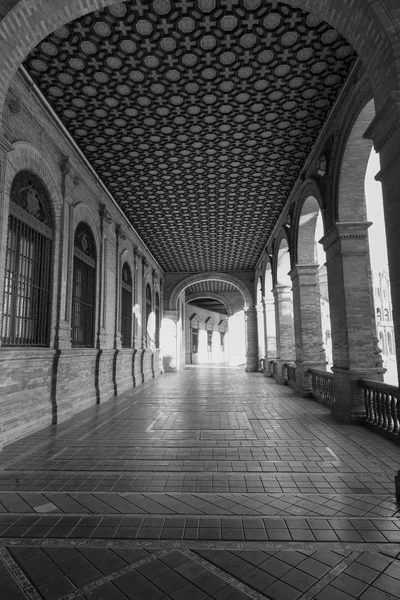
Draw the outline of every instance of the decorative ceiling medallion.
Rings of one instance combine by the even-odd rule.
[[[40,43],[24,65],[164,270],[186,272],[253,269],[312,147],[356,57],[350,45],[334,29],[315,16],[275,0],[246,0],[221,4],[215,0],[154,1],[118,3],[66,24]]]

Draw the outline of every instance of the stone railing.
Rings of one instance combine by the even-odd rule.
[[[293,363],[287,363],[284,365],[286,368],[286,375],[287,383],[290,387],[294,387],[296,383],[296,365]]]
[[[372,380],[360,379],[360,385],[364,392],[364,402],[366,414],[364,423],[380,433],[395,440],[400,441],[400,388]]]
[[[334,378],[333,373],[317,369],[308,369],[311,376],[312,393],[313,397],[324,404],[331,405],[335,403],[334,386]]]
[[[274,359],[270,359],[268,360],[270,371],[270,377],[271,377],[275,378],[277,373],[277,361]]]

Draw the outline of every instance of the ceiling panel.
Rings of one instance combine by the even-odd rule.
[[[314,16],[276,1],[247,0],[135,1],[117,4],[79,19],[59,29],[40,44],[27,59],[24,65],[164,270],[188,272],[253,269],[309,153],[357,55],[336,30]]]

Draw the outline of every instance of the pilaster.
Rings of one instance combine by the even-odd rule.
[[[322,339],[321,311],[320,300],[318,270],[319,264],[311,264],[309,265],[297,265],[290,273],[292,281],[294,326],[296,361],[296,390],[304,396],[310,396],[312,392],[311,379],[308,369],[313,368],[326,369],[326,359]]]
[[[252,306],[244,310],[246,333],[246,372],[257,372],[259,368],[258,339],[257,307]]]
[[[336,401],[332,408],[332,415],[348,422],[357,422],[365,415],[362,391],[358,384],[359,377],[382,381],[384,371],[380,357],[376,350],[376,333],[367,230],[371,223],[365,222],[342,222],[335,225],[322,240],[327,258],[327,269],[332,335],[333,369]]]
[[[375,149],[380,155],[381,170],[376,177],[382,184],[383,203],[385,222],[389,269],[392,300],[398,376],[400,381],[400,238],[399,234],[400,228],[400,204],[399,200],[400,180],[400,89],[391,93],[386,102],[365,133],[365,137],[373,140]]]
[[[275,285],[273,289],[273,293],[275,304],[276,334],[276,348],[277,354],[276,358],[277,362],[276,381],[281,384],[286,383],[286,369],[285,364],[295,361],[294,338],[294,334],[292,298],[292,291],[290,286],[280,285]]]

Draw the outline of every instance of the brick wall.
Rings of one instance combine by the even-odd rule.
[[[152,346],[143,348],[141,330],[138,326],[136,348],[120,348],[120,312],[117,299],[123,261],[128,261],[134,274],[133,302],[137,301],[141,315],[145,313],[143,305],[142,264],[144,260],[151,279],[153,301],[157,291],[162,298],[161,281],[163,273],[129,224],[56,121],[45,109],[40,100],[29,88],[23,75],[14,79],[8,96],[17,101],[18,110],[6,115],[5,126],[12,149],[7,155],[0,193],[0,299],[3,289],[10,189],[16,173],[24,169],[30,170],[40,178],[48,190],[54,214],[53,271],[50,348],[41,350],[37,349],[0,347],[0,419],[3,424],[3,443],[8,443],[53,422],[63,421],[77,412],[145,382],[160,374],[159,350]],[[71,290],[74,232],[77,225],[83,219],[89,224],[95,237],[97,257],[95,336],[92,348],[71,348]],[[62,158],[68,156],[69,168],[64,178],[61,169]],[[117,225],[121,228],[123,235],[119,235],[117,248]],[[104,207],[102,230],[100,206]]]

